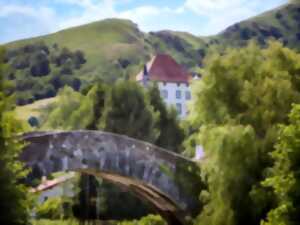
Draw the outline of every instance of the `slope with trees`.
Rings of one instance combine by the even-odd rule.
[[[300,5],[299,1],[292,1],[278,8],[233,25],[216,35],[207,37],[199,37],[185,32],[169,31],[164,31],[145,33],[139,30],[136,24],[128,20],[114,19],[108,19],[81,26],[68,29],[52,34],[40,37],[9,43],[6,46],[10,49],[18,48],[43,41],[48,46],[64,46],[72,51],[79,50],[84,52],[86,57],[87,62],[83,68],[79,69],[78,74],[82,81],[89,83],[99,79],[112,83],[119,78],[128,78],[136,75],[144,63],[150,59],[151,55],[163,52],[172,55],[179,63],[183,65],[192,72],[197,72],[197,68],[203,65],[203,60],[208,53],[213,49],[218,49],[222,51],[227,47],[241,47],[246,46],[249,41],[255,40],[262,46],[266,46],[268,39],[275,39],[282,42],[285,46],[299,50],[300,36]]]
[[[7,79],[15,82],[16,84],[15,90],[11,90],[16,92],[16,100],[18,105],[22,105],[30,103],[36,100],[47,98],[54,97],[60,88],[66,85],[72,86],[75,90],[79,90],[81,83],[80,79],[76,75],[79,69],[85,64],[86,60],[83,52],[78,50],[73,52],[66,48],[61,48],[56,44],[50,47],[42,42],[32,44],[28,44],[22,47],[8,50],[5,59],[10,66],[5,75]]]

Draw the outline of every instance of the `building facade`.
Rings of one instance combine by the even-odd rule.
[[[161,96],[164,100],[167,105],[175,107],[177,111],[180,118],[185,118],[188,113],[188,109],[187,105],[191,98],[190,81],[192,76],[170,56],[165,54],[158,54],[151,59],[146,65],[145,63],[143,70],[137,75],[136,79],[139,83],[145,87],[149,86],[149,82],[156,82],[160,91]]]

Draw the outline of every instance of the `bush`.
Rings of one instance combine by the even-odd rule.
[[[37,218],[42,219],[40,218],[49,219],[61,219],[62,211],[62,205],[63,203],[61,198],[49,198],[43,203],[36,208],[36,214]]]
[[[31,127],[38,127],[39,125],[39,121],[36,117],[32,116],[28,119],[28,123],[29,123]]]

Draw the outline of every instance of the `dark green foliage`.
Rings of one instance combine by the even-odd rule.
[[[73,57],[76,70],[77,68],[78,70],[81,66],[82,65],[86,63],[86,61],[83,51],[77,50],[76,52],[75,50]]]
[[[278,225],[282,224],[295,225],[299,223],[300,219],[300,189],[299,191],[300,178],[299,174],[300,166],[300,105],[294,105],[289,117],[289,125],[281,126],[278,140],[275,149],[271,154],[274,161],[274,165],[270,170],[270,175],[263,183],[264,186],[272,188],[274,192],[276,203],[274,208],[268,214],[267,220],[262,223],[262,225]]]
[[[55,47],[50,48],[42,42],[36,42],[38,43],[25,45],[24,47],[13,49],[7,52],[6,57],[7,62],[11,65],[11,69],[8,70],[5,76],[7,79],[16,81],[16,89],[17,103],[22,105],[30,103],[35,100],[47,98],[55,96],[59,89],[66,85],[73,87],[75,90],[79,90],[82,82],[74,74],[76,70],[80,69],[82,65],[86,63],[86,60],[83,52],[79,50],[73,52],[66,48],[60,49],[57,44]]]
[[[46,219],[57,220],[62,218],[63,207],[62,209],[63,202],[61,198],[56,197],[54,198],[50,198],[46,200],[43,204],[37,206],[36,213],[36,217],[39,219],[44,218],[42,219]]]
[[[123,69],[125,69],[132,63],[127,59],[120,58],[119,60],[118,58],[118,61],[120,65]]]
[[[156,127],[161,131],[157,139],[154,143],[158,146],[177,152],[182,152],[182,143],[185,137],[184,130],[180,127],[179,122],[179,118],[178,118],[176,110],[173,108],[168,109],[160,95],[159,89],[156,85],[152,85],[148,91],[150,98],[150,103],[153,107],[155,112],[159,112],[159,116]]]
[[[38,127],[39,125],[39,120],[35,117],[31,116],[28,120],[28,124],[29,123],[31,127]]]
[[[248,28],[246,26],[244,29],[243,27],[240,31],[240,35],[241,39],[245,40],[249,40],[253,35],[252,31]]]
[[[14,136],[22,130],[19,121],[15,120],[13,113],[9,112],[13,109],[12,98],[5,93],[6,83],[3,76],[3,51],[1,48],[0,53],[0,185],[0,209],[2,213],[0,215],[0,224],[15,225],[25,225],[29,224],[28,203],[26,200],[27,194],[27,190],[24,186],[19,184],[19,182],[25,175],[23,165],[17,160],[22,148],[22,144],[17,141]]]
[[[110,90],[109,90],[108,86],[107,86],[101,82],[100,82],[90,89],[90,96],[94,99],[92,104],[93,118],[94,118],[91,122],[87,127],[87,129],[93,130],[97,130],[97,124],[99,124],[104,110],[106,98],[107,98],[107,94],[108,94]]]
[[[149,98],[143,88],[135,82],[129,81],[118,81],[112,88],[108,96],[100,123],[99,128],[107,131],[120,134],[124,134],[130,137],[150,142],[155,142],[160,131],[156,128],[156,122],[158,118],[158,114],[154,112],[153,107],[150,105]]]
[[[14,58],[11,64],[13,68],[20,70],[27,68],[30,66],[30,60],[28,56],[24,55],[18,55],[18,56]]]
[[[198,220],[198,224],[247,225],[260,224],[260,220],[266,217],[266,215],[274,201],[272,192],[261,185],[262,181],[268,173],[271,162],[269,155],[274,149],[274,144],[277,138],[278,132],[277,125],[288,123],[288,116],[292,103],[300,103],[299,75],[300,62],[300,55],[276,42],[271,42],[266,49],[260,49],[256,44],[252,44],[245,48],[238,50],[228,50],[223,56],[217,55],[213,56],[207,62],[202,80],[196,83],[193,89],[193,106],[190,119],[193,125],[198,126],[197,143],[203,145],[207,159],[201,163],[203,174],[207,178],[208,188],[208,193],[203,192],[201,196],[207,203]]]
[[[223,50],[227,47],[242,47],[247,45],[249,41],[254,40],[258,41],[261,47],[265,47],[268,40],[277,40],[283,43],[287,46],[296,50],[300,50],[299,45],[299,41],[296,37],[296,34],[300,32],[300,14],[299,10],[300,6],[299,1],[294,1],[293,4],[287,4],[280,7],[271,11],[265,13],[257,17],[251,18],[229,27],[225,31],[214,37],[210,38],[209,46],[214,45]],[[214,43],[216,39],[220,44]]]
[[[31,75],[35,77],[40,76],[45,76],[49,74],[50,72],[50,67],[48,58],[47,54],[43,51],[41,51],[33,54],[31,61],[31,65],[30,69],[31,71]]]

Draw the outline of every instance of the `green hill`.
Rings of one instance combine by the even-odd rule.
[[[250,40],[256,40],[260,45],[265,45],[268,39],[274,39],[283,42],[286,46],[300,50],[300,2],[295,1],[252,18],[233,25],[226,29],[226,30],[215,36],[210,38],[209,44],[216,44],[221,46],[238,47],[243,46]]]
[[[244,45],[254,39],[263,46],[269,38],[279,40],[289,47],[299,49],[300,51],[300,2],[297,3],[290,3],[245,21],[233,25],[217,35],[204,38],[195,36],[185,32],[169,31],[165,31],[145,33],[139,30],[136,24],[128,20],[114,19],[108,19],[101,21],[60,31],[49,35],[13,42],[6,45],[8,49],[17,48],[32,43],[42,41],[49,47],[56,45],[67,48],[73,51],[81,50],[85,55],[87,62],[79,69],[74,72],[76,77],[80,77],[82,84],[91,82],[98,79],[102,79],[107,82],[112,82],[121,77],[127,78],[134,77],[141,68],[143,63],[149,59],[153,55],[159,52],[171,54],[178,62],[182,64],[191,71],[202,65],[202,60],[211,46],[216,46],[220,49],[227,47],[239,47]]]
[[[149,55],[149,50],[145,51],[147,48],[147,44],[143,33],[138,30],[136,25],[129,21],[125,20],[110,19],[97,22],[86,25],[68,29],[52,34],[36,38],[23,40],[7,44],[7,48],[16,48],[28,44],[41,41],[45,42],[49,46],[56,44],[72,50],[81,50],[86,54],[87,63],[79,72],[83,80],[90,80],[96,77],[101,77],[109,81],[116,79],[120,74],[121,66],[119,62],[126,59],[130,59],[130,64],[136,66]]]

